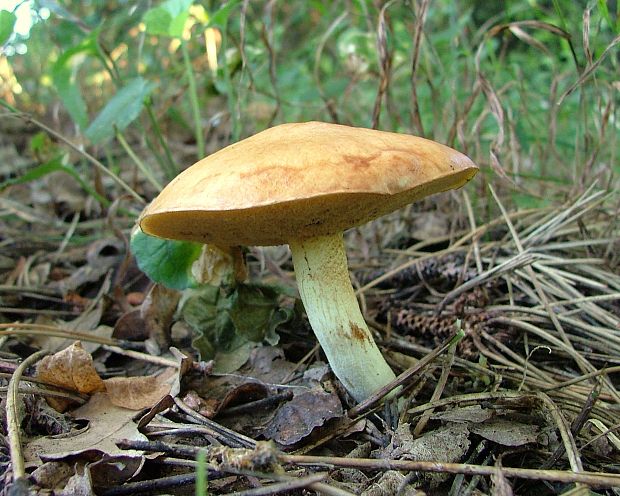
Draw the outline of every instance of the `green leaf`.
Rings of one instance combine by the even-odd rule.
[[[144,101],[149,95],[156,85],[140,77],[133,79],[125,86],[116,93],[86,130],[85,135],[94,143],[99,143],[112,137],[115,135],[116,130],[122,131],[133,121],[138,117],[144,105]]]
[[[173,289],[182,290],[194,286],[196,282],[191,273],[191,268],[194,261],[201,255],[202,244],[162,239],[147,235],[138,227],[132,234],[130,244],[131,251],[135,257],[139,268],[152,280]]]
[[[290,308],[278,307],[273,313],[266,327],[266,331],[264,339],[266,341],[271,345],[276,345],[279,341],[279,336],[276,332],[276,329],[283,324],[292,321],[295,315],[294,310]]]
[[[172,21],[172,17],[166,10],[161,7],[156,7],[146,12],[143,18],[143,21],[146,26],[146,32],[153,35],[159,35],[168,36],[169,31],[169,27]]]
[[[199,352],[202,360],[216,358],[225,361],[226,365],[221,365],[229,371],[234,370],[233,366],[248,359],[246,355],[254,344],[266,341],[273,345],[278,343],[279,337],[275,331],[278,326],[292,318],[293,311],[278,307],[279,293],[270,286],[250,284],[241,284],[228,294],[216,287],[207,285],[188,290],[180,307],[180,314],[185,321],[198,335],[192,342],[193,347]]]
[[[231,0],[226,3],[219,9],[215,13],[210,16],[208,25],[211,26],[225,27],[229,18],[233,11],[239,4],[241,0]]]
[[[615,25],[610,15],[606,0],[598,0],[598,6],[602,16],[606,21],[611,28],[615,28]]]
[[[228,313],[234,325],[236,332],[251,341],[258,342],[266,340],[273,345],[277,344],[279,338],[274,329],[280,324],[289,320],[283,312],[277,316],[279,294],[273,289],[267,286],[243,284],[238,286],[228,299]]]
[[[22,184],[26,184],[41,178],[53,172],[63,170],[62,164],[58,161],[52,161],[33,168],[29,170],[19,177],[8,179],[0,183],[0,192],[10,186]]]
[[[198,351],[201,360],[214,359],[218,349],[224,347],[225,340],[220,338],[234,335],[234,329],[226,314],[218,310],[218,302],[220,298],[220,289],[214,286],[204,285],[199,288],[187,291],[180,306],[180,314],[183,319],[195,332],[196,336],[192,341],[192,346]]]
[[[51,141],[48,134],[41,131],[32,136],[29,143],[29,148],[33,155],[40,156],[46,153],[46,150],[50,148]]]
[[[72,165],[62,163],[60,156],[31,169],[22,175],[16,178],[11,178],[0,183],[0,192],[6,188],[13,185],[24,184],[37,180],[51,173],[59,171],[69,175],[89,194],[102,204],[107,206],[111,203],[98,193],[86,183]]]
[[[78,45],[70,49],[63,52],[52,67],[51,74],[54,86],[60,97],[65,107],[73,120],[81,129],[85,129],[88,124],[88,116],[86,103],[82,97],[80,85],[77,82],[77,71],[81,63],[85,60],[86,56],[97,55],[96,37],[98,33],[98,29],[96,33],[90,35]]]
[[[257,344],[249,341],[245,341],[230,351],[224,351],[218,350],[214,358],[215,363],[213,369],[214,373],[223,374],[227,374],[232,373],[238,370],[247,362],[250,357],[252,349],[257,348]]]
[[[193,0],[169,0],[156,7],[151,9],[146,12],[143,18],[146,28],[146,32],[150,34],[180,38],[183,33],[184,26],[189,14],[188,10]]]
[[[201,360],[213,359],[227,353],[232,353],[250,343],[246,338],[237,334],[230,318],[224,307],[227,306],[226,298],[218,287],[208,285],[204,285],[198,288],[187,290],[184,299],[180,305],[180,315],[191,328],[198,334],[192,341],[192,346],[198,351]]]
[[[8,40],[12,34],[13,30],[16,20],[16,15],[12,12],[3,9],[0,13],[0,46],[4,45]]]

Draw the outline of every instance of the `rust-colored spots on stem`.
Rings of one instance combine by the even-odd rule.
[[[354,340],[362,342],[368,341],[369,340],[369,336],[367,332],[356,324],[352,322],[350,322],[351,336]]]

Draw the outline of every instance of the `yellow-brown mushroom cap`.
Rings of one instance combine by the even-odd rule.
[[[330,234],[360,225],[429,195],[462,186],[476,174],[478,168],[468,157],[444,145],[415,136],[319,122],[285,124],[273,127],[225,148],[196,163],[171,181],[144,211],[140,219],[140,226],[145,233],[160,237],[217,244],[221,246],[244,245],[275,245],[287,243],[291,240]]]

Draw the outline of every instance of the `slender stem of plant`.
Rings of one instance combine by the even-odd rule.
[[[147,112],[150,121],[155,135],[166,156],[167,161],[166,174],[167,178],[170,179],[174,178],[178,172],[177,168],[169,147],[163,137],[161,130],[153,112],[153,107],[151,102],[147,101],[145,105]]]
[[[201,121],[200,110],[198,98],[196,82],[194,72],[191,63],[189,52],[185,41],[181,39],[181,46],[185,67],[186,75],[189,86],[189,96],[194,119],[196,141],[198,150],[197,151],[198,159],[205,157],[205,144]]]
[[[121,78],[119,74],[118,69],[113,59],[110,55],[104,48],[99,41],[96,41],[95,45],[97,49],[97,55],[105,69],[106,70],[117,87],[122,83]]]
[[[133,151],[129,145],[120,131],[116,130],[116,137],[119,142],[125,151],[133,161],[144,176],[159,192],[163,188],[161,184],[154,176],[150,169],[140,159]]]
[[[140,132],[144,135],[145,141],[147,148],[152,156],[154,157],[158,164],[160,170],[163,171],[165,176],[168,177],[168,165],[165,160],[165,158],[160,155],[159,151],[156,147],[149,133],[145,132],[144,126],[140,124],[139,126]]]
[[[21,112],[16,108],[11,105],[3,99],[0,99],[0,106],[1,106],[7,109],[13,113],[18,114]]]
[[[207,459],[207,453],[204,449],[198,451],[196,458],[196,481],[195,485],[196,495],[206,495],[208,486],[208,475],[206,457]]]
[[[237,106],[235,102],[239,99],[235,98],[229,66],[224,58],[221,65],[223,73],[227,96],[228,107],[231,118],[231,136],[232,142],[238,141],[240,137],[240,117],[236,109]],[[228,44],[228,39],[226,25],[221,26],[222,42],[220,53],[225,54]]]

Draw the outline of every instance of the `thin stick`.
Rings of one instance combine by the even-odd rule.
[[[601,382],[598,381],[597,385],[591,390],[580,412],[573,420],[570,426],[570,431],[573,437],[577,436],[590,416],[593,409],[600,395]],[[552,468],[565,452],[565,448],[563,445],[559,445],[555,450],[550,458],[549,457],[540,468],[543,469],[547,469]],[[581,450],[577,450],[574,455],[578,457],[577,453]]]
[[[586,374],[576,377],[570,380],[565,381],[542,389],[541,391],[545,392],[566,387],[595,377],[601,375],[607,375],[611,373],[616,373],[620,372],[620,366],[615,366],[602,369]]]
[[[29,356],[18,366],[9,382],[6,403],[7,427],[12,470],[13,472],[13,481],[15,482],[26,476],[20,437],[20,431],[19,384],[21,377],[27,368],[38,361],[42,357],[48,353],[45,351],[39,351]]]
[[[302,489],[313,485],[326,479],[328,474],[324,472],[301,478],[291,478],[285,481],[266,485],[262,487],[232,493],[232,495],[239,496],[267,496],[297,489]],[[345,493],[349,495],[353,493]]]
[[[104,496],[120,496],[150,493],[148,494],[159,493],[170,494],[172,489],[178,489],[191,484],[195,484],[196,476],[195,472],[187,474],[183,474],[135,482],[131,482],[121,485],[115,486],[105,489],[98,493]],[[210,474],[210,478],[218,478],[219,473]]]
[[[540,399],[550,413],[556,424],[560,433],[563,443],[572,471],[576,473],[583,472],[583,467],[578,452],[575,441],[568,424],[564,416],[556,405],[545,393],[539,392],[536,396]]]
[[[429,259],[440,257],[456,251],[471,239],[481,236],[495,226],[505,222],[503,218],[497,218],[475,229],[464,233],[462,237],[453,242],[448,248],[431,253],[420,254],[417,258],[411,259],[403,263],[399,266],[385,273],[373,280],[369,282],[357,290],[356,294],[362,293],[412,266],[419,262]],[[519,211],[508,214],[509,218],[513,218],[517,219],[531,214],[533,210]],[[401,253],[405,255],[412,255],[411,248],[426,246],[426,241],[415,245]],[[611,238],[606,241],[609,242],[615,240]]]
[[[308,487],[318,492],[319,494],[329,496],[353,496],[354,494],[334,486],[327,483],[320,482],[316,482],[308,486]]]
[[[363,470],[391,470],[414,471],[490,476],[497,475],[499,471],[503,476],[526,479],[555,481],[567,483],[580,482],[596,486],[614,487],[620,485],[620,475],[607,473],[585,472],[575,472],[555,470],[546,470],[453,463],[445,463],[434,461],[419,461],[321,456],[301,455],[293,455],[278,453],[278,460],[283,463],[302,465],[351,468]],[[163,451],[177,456],[194,457],[199,450],[204,448],[185,445],[181,446],[129,440],[123,440],[116,443],[121,449],[139,449],[147,451]],[[508,394],[491,393],[464,395],[471,398],[478,397],[486,399],[494,397],[513,398],[519,398],[526,397],[535,398],[535,395],[524,395],[512,392],[505,392]],[[274,474],[261,474],[259,475],[275,479]],[[236,449],[231,449],[230,453],[234,453]],[[236,473],[231,470],[226,470],[231,473]]]
[[[86,403],[87,400],[77,394],[73,394],[62,391],[57,391],[44,388],[40,388],[35,386],[27,387],[18,387],[18,392],[24,394],[37,394],[46,397],[52,397],[66,399],[77,402],[79,405]],[[0,393],[7,393],[8,395],[9,390],[8,386],[0,386]],[[29,382],[33,379],[29,378],[27,379],[23,379]]]
[[[430,409],[435,409],[451,405],[456,405],[463,406],[480,404],[485,401],[504,400],[516,400],[520,401],[534,398],[535,394],[522,393],[514,391],[499,391],[495,392],[471,393],[453,396],[438,400],[432,403],[427,403],[410,408],[407,412],[411,415],[416,415]]]
[[[195,135],[197,146],[197,157],[200,161],[205,155],[205,143],[200,112],[200,107],[195,76],[192,65],[188,48],[185,40],[181,40],[181,48],[189,90],[190,105],[192,110],[192,114],[194,119]]]
[[[490,279],[498,277],[502,274],[523,266],[527,268],[536,260],[536,255],[528,251],[523,251],[505,260],[505,261],[467,281],[448,293],[443,299],[438,306],[436,313],[440,314],[448,303],[463,293],[481,284]]]
[[[372,407],[392,390],[403,384],[416,374],[423,369],[438,356],[446,351],[452,345],[457,343],[466,335],[460,328],[459,331],[445,342],[442,346],[438,347],[418,361],[415,365],[402,373],[391,382],[378,390],[365,400],[354,407],[348,413],[348,417],[353,418],[361,414]]]
[[[197,422],[212,429],[214,437],[219,438],[217,439],[229,444],[238,444],[236,447],[253,448],[256,446],[256,441],[250,438],[225,427],[193,410],[179,398],[174,398],[174,401],[177,407]]]
[[[536,274],[531,266],[525,266],[525,270],[546,310],[550,319],[562,340],[568,349],[567,351],[575,361],[577,365],[584,374],[596,370],[587,360],[577,353],[555,313],[551,307],[551,304],[536,275]],[[488,186],[505,220],[516,247],[519,253],[524,253],[525,251],[513,224],[509,218],[503,205],[490,183]],[[609,389],[614,388],[608,385]]]
[[[116,339],[93,335],[82,332],[64,330],[54,326],[37,324],[23,323],[11,323],[9,324],[0,324],[0,336],[19,335],[38,335],[59,337],[68,339],[72,339],[109,345],[118,345],[123,343]]]
[[[218,464],[216,471],[216,466],[210,463],[205,463],[211,478],[215,474],[221,477],[225,473],[231,474],[252,476],[263,479],[273,480],[279,482],[291,483],[304,481],[304,484],[296,487],[307,487],[327,496],[353,496],[352,493],[325,484],[320,481],[328,477],[329,473],[318,473],[310,475],[306,478],[291,477],[288,473],[283,474],[275,473],[264,473],[251,470],[243,470],[224,464]],[[194,460],[185,460],[177,457],[196,458],[199,452],[203,452],[207,454],[211,451],[210,447],[204,447],[166,443],[158,441],[140,441],[123,439],[116,442],[120,449],[133,449],[151,452],[163,452],[167,456],[158,458],[159,462],[169,463],[177,466],[196,467],[198,463]],[[274,484],[255,490],[250,490],[238,493],[231,493],[241,496],[254,496],[262,494],[274,494],[280,491],[280,487]],[[132,492],[123,492],[123,494],[135,494]],[[230,453],[235,453],[235,449],[231,449]],[[120,487],[129,487],[130,483]],[[248,449],[241,448],[245,453]],[[293,487],[288,485],[288,489],[292,489]],[[138,486],[133,486],[137,491]]]
[[[579,482],[595,486],[615,487],[620,485],[620,475],[607,473],[585,472],[575,472],[555,470],[545,470],[504,467],[485,466],[469,464],[445,463],[434,461],[418,461],[360,458],[341,458],[325,456],[295,455],[283,455],[278,456],[280,461],[286,463],[352,468],[374,470],[397,470],[492,476],[500,473],[506,477],[510,477],[534,480],[544,480],[568,483]]]
[[[103,348],[114,353],[161,366],[175,368],[179,369],[181,366],[180,362],[178,361],[160,356],[149,355],[149,354],[131,350],[126,350],[116,346],[107,345],[103,345]]]
[[[475,217],[471,203],[470,198],[465,189],[463,189],[463,198],[465,202],[466,209],[468,218],[470,225],[470,232],[475,233],[477,228],[476,223]],[[479,241],[477,236],[472,236],[472,242],[476,266],[478,274],[481,274],[483,271],[483,267],[480,254],[480,246]]]
[[[430,402],[436,401],[441,398],[451,371],[455,356],[457,341],[456,343],[451,344],[448,350],[447,356],[439,379],[431,397]],[[432,409],[425,412],[418,421],[413,431],[414,437],[419,437],[427,424],[432,414],[433,410]]]
[[[410,78],[411,92],[411,101],[410,116],[411,122],[414,128],[421,137],[425,135],[419,107],[419,103],[417,91],[417,77],[419,65],[420,52],[422,40],[423,30],[430,0],[422,0],[419,4],[415,2],[416,18],[413,28],[414,32],[413,37],[413,53]]]
[[[573,358],[580,356],[574,349],[558,338],[553,336],[547,332],[529,323],[515,319],[513,319],[502,317],[496,317],[489,320],[494,323],[499,323],[520,328],[536,335],[561,349]],[[605,381],[608,391],[615,400],[620,404],[620,396],[609,380]],[[588,374],[588,372],[584,372],[584,376]],[[596,369],[591,371],[596,372]],[[576,360],[577,363],[580,363]]]

